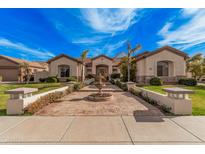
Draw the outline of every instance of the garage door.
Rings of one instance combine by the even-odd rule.
[[[5,81],[18,81],[18,69],[14,68],[8,68],[10,69],[6,68],[8,69],[0,68],[0,76],[2,76],[4,82]]]

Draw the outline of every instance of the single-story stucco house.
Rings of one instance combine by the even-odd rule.
[[[135,56],[137,65],[136,81],[140,83],[148,83],[151,77],[160,77],[166,82],[172,83],[177,82],[178,79],[182,77],[186,77],[186,59],[188,58],[187,54],[172,47],[168,46],[163,47],[151,52],[146,52],[139,54]],[[50,76],[57,76],[61,81],[65,81],[67,77],[74,76],[80,79],[82,75],[86,76],[87,74],[97,75],[100,73],[109,79],[112,73],[120,73],[120,63],[119,59],[109,57],[105,55],[101,55],[91,58],[86,58],[84,65],[80,58],[74,58],[64,54],[54,57],[47,61],[48,65],[48,71],[39,71],[36,73],[35,80],[37,82],[40,80],[38,79]],[[83,74],[81,70],[84,66],[85,73]],[[1,62],[0,66],[2,66]]]
[[[48,68],[47,63],[43,62],[31,62],[24,60],[7,56],[3,55],[0,55],[0,76],[2,77],[2,81],[23,81],[23,75],[22,71],[23,71],[20,65],[25,62],[26,63],[29,65],[29,68],[33,74],[36,72],[42,71],[45,70],[45,71],[49,69]]]
[[[186,59],[189,58],[187,54],[172,47],[168,46],[163,47],[151,52],[145,52],[136,56],[137,66],[136,79],[137,77],[136,81],[143,83],[147,83],[152,77],[159,77],[165,82],[169,83],[176,82],[179,78],[186,77],[187,73],[186,72]]]

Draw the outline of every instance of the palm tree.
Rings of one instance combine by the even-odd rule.
[[[31,69],[29,68],[29,64],[25,62],[24,62],[20,64],[20,67],[22,70],[23,75],[26,77],[26,83],[28,84],[30,80],[31,74]]]
[[[85,70],[84,72],[85,59],[87,58],[87,53],[88,55],[89,50],[84,50],[81,55],[81,59],[83,64],[81,74],[82,79],[81,79],[83,83],[84,79],[84,74]]]
[[[141,49],[141,45],[140,44],[136,45],[136,47],[135,48],[131,48],[131,46],[130,42],[127,42],[127,47],[128,53],[127,58],[128,56],[128,67],[127,65],[128,69],[128,82],[130,82],[130,69],[131,65],[130,67],[131,63],[131,55],[136,52],[136,51]]]

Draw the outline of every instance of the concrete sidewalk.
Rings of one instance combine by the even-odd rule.
[[[0,117],[0,143],[3,144],[69,144],[205,144],[205,117],[195,116],[171,117],[149,116],[139,116],[135,117],[131,116],[78,116],[52,117],[42,116],[20,117]]]

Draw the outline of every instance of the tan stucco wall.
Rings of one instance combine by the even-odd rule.
[[[173,65],[169,68],[173,67],[174,68],[169,70],[171,71],[172,70],[174,71],[169,73],[173,75],[171,76],[186,76],[186,63],[184,57],[178,55],[173,53],[166,50],[163,51],[157,54],[155,54],[151,56],[141,60],[137,62],[137,76],[157,76],[157,62],[160,61],[169,61],[173,62]]]
[[[92,63],[92,74],[96,74],[96,65],[108,65],[108,73],[111,74],[112,73],[112,69],[113,61],[104,57],[100,57],[98,58],[93,60]]]
[[[18,64],[15,63],[3,58],[0,58],[0,76],[2,76],[2,80],[5,81],[18,81],[19,68]]]
[[[62,57],[54,61],[51,61],[49,65],[49,75],[52,76],[56,76],[58,73],[58,66],[61,65],[69,65],[70,67],[70,75],[73,76],[81,76],[81,72],[80,74],[81,68],[80,69],[81,65],[81,63],[79,66],[78,62],[75,61],[64,57]]]
[[[175,115],[191,115],[192,113],[192,101],[189,99],[179,99],[171,98],[166,95],[151,91],[146,89],[140,88],[143,96],[148,97],[152,100],[154,100],[160,105],[164,105],[168,107],[172,107],[171,108],[170,112],[174,114]]]
[[[18,64],[15,63],[3,58],[0,58],[0,66],[14,67],[18,67]]]

